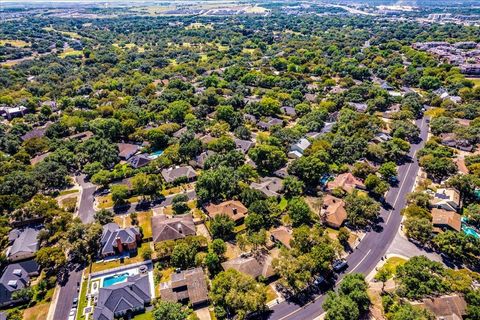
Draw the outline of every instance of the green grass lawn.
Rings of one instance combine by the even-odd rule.
[[[76,193],[80,190],[77,189],[66,189],[68,190],[64,190],[59,192],[59,196],[60,196]]]
[[[153,312],[151,311],[148,312],[136,315],[133,319],[134,320],[153,320]]]
[[[127,258],[123,259],[123,262],[119,259],[106,262],[96,262],[91,265],[91,268],[88,268],[89,272],[93,273],[123,266],[144,261],[142,257],[142,252],[148,248],[150,248],[150,243],[142,243],[141,247],[138,248],[138,253],[135,257]]]
[[[280,210],[284,211],[287,207],[288,203],[287,199],[286,199],[282,197],[280,202],[279,205]]]
[[[389,278],[393,277],[395,275],[397,267],[402,265],[406,263],[407,261],[408,260],[398,257],[390,257],[386,262],[378,271],[386,270],[389,276]]]
[[[469,80],[473,82],[475,87],[479,87],[480,85],[480,78],[466,78]]]
[[[81,289],[78,304],[78,306],[76,319],[83,319],[86,317],[83,315],[83,311],[84,309],[87,305],[87,295],[88,281],[86,280],[84,281],[83,281],[81,285]],[[61,299],[61,297],[58,298]]]

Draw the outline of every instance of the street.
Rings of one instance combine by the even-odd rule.
[[[402,164],[398,169],[398,175],[399,183],[397,187],[392,187],[389,191],[386,197],[386,203],[390,204],[392,209],[388,210],[381,208],[381,217],[383,221],[379,224],[380,228],[368,232],[356,249],[348,256],[347,261],[349,266],[345,272],[339,276],[336,284],[340,283],[344,275],[354,272],[366,275],[371,272],[386,253],[396,235],[401,223],[402,217],[400,213],[406,204],[406,195],[412,191],[419,168],[418,162],[416,158],[416,154],[423,146],[427,138],[428,130],[428,125],[425,117],[416,121],[417,126],[421,129],[421,142],[412,145],[409,154],[413,162]],[[326,295],[319,295],[311,302],[303,306],[287,301],[281,303],[271,308],[272,312],[269,319],[276,320],[308,320],[313,319],[321,315],[324,311],[322,307]]]

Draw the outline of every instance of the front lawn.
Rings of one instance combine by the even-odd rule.
[[[389,276],[389,278],[393,277],[395,275],[397,267],[402,265],[406,263],[407,261],[408,260],[398,257],[392,257],[388,259],[387,259],[386,263],[377,271],[380,272],[384,270],[385,270]]]
[[[83,280],[85,281],[82,281],[80,294],[78,298],[79,299],[78,304],[77,314],[76,319],[84,319],[83,311],[84,309],[87,305],[87,296],[88,280]]]
[[[152,229],[151,220],[153,213],[152,211],[148,211],[144,212],[138,212],[137,215],[138,223],[139,225],[142,229],[144,238],[148,238],[147,239],[152,237]]]

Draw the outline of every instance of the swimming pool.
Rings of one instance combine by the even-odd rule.
[[[103,280],[103,287],[107,287],[120,283],[125,282],[130,274],[127,272],[125,273],[112,275],[112,276],[105,277]]]
[[[463,232],[468,235],[472,236],[478,239],[480,238],[480,234],[479,234],[475,231],[476,230],[472,228],[464,225],[462,228]]]
[[[152,152],[148,157],[153,160],[154,159],[156,159],[157,158],[163,154],[163,150],[157,150],[159,151]]]

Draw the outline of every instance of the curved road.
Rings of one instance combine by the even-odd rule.
[[[390,204],[392,210],[381,209],[381,218],[383,219],[378,230],[369,231],[351,255],[348,256],[347,261],[349,266],[345,272],[338,277],[337,285],[346,274],[354,272],[366,275],[370,273],[385,254],[390,246],[396,235],[402,220],[400,213],[401,209],[405,207],[406,203],[406,196],[413,188],[419,168],[418,162],[416,156],[417,151],[423,147],[428,134],[428,125],[427,120],[425,117],[415,122],[421,131],[420,137],[422,142],[412,145],[409,154],[413,162],[402,164],[398,169],[398,173],[399,183],[397,187],[392,187],[387,194],[386,199],[386,203]],[[268,319],[275,320],[305,320],[314,319],[324,312],[322,306],[326,295],[319,295],[313,301],[302,306],[291,302],[285,301],[271,308],[272,313]]]

